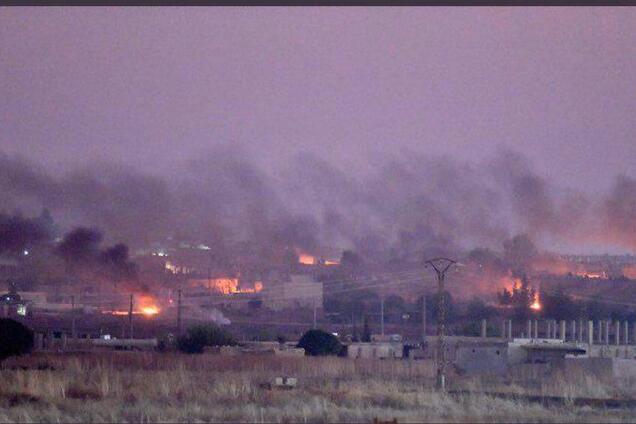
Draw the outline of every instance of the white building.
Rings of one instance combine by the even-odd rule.
[[[323,283],[316,281],[311,275],[291,275],[289,280],[277,281],[273,281],[266,284],[262,291],[263,301],[264,306],[273,310],[279,310],[293,308],[312,307],[322,307],[323,301]]]

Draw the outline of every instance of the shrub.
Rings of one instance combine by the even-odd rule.
[[[201,353],[206,346],[223,346],[228,345],[232,346],[237,344],[237,342],[231,334],[215,325],[198,325],[188,329],[187,333],[183,336],[179,337],[177,344],[180,351],[187,353]]]
[[[34,342],[34,337],[33,333],[29,328],[14,320],[10,319],[0,319],[0,361],[1,361],[11,356],[17,356],[28,353],[32,350]]]
[[[304,348],[307,355],[314,356],[337,355],[341,352],[342,346],[338,339],[333,334],[320,330],[309,330],[303,335],[298,344],[297,347]]]

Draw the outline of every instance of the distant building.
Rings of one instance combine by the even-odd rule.
[[[279,310],[291,308],[308,307],[322,307],[323,301],[323,283],[316,281],[311,275],[290,275],[288,279],[273,281],[265,283],[262,292],[263,298],[263,305],[268,308],[274,310]]]
[[[14,284],[10,284],[8,292],[0,295],[0,304],[2,307],[2,313],[6,318],[15,314],[24,316],[26,313],[26,302],[22,298],[17,292],[16,286]]]
[[[350,358],[375,359],[403,359],[404,345],[402,342],[354,342],[347,345],[347,357]]]

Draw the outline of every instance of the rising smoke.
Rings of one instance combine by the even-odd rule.
[[[450,254],[479,247],[498,249],[516,234],[525,233],[543,248],[551,249],[550,241],[575,243],[597,241],[629,249],[636,247],[636,181],[626,176],[619,176],[607,196],[596,199],[575,191],[562,189],[534,172],[529,162],[518,153],[503,151],[486,163],[468,163],[445,157],[431,157],[411,152],[386,158],[366,173],[346,171],[315,155],[300,153],[275,169],[260,166],[245,149],[228,145],[221,145],[182,167],[174,179],[145,175],[125,167],[113,165],[88,166],[60,176],[50,174],[22,159],[0,154],[0,189],[5,195],[4,208],[34,215],[46,207],[65,230],[81,225],[103,229],[107,243],[126,243],[136,248],[170,236],[208,244],[221,256],[233,242],[247,241],[255,256],[266,260],[277,260],[280,251],[290,247],[311,251],[319,246],[338,246],[354,250],[364,257],[382,260],[414,260],[424,255]],[[40,236],[28,219],[16,220],[5,214],[0,217],[1,249],[18,249],[24,242],[22,238],[36,239]],[[112,262],[128,255],[120,248],[102,255]],[[86,239],[88,251],[94,252],[101,239]],[[18,227],[18,237],[10,231]]]

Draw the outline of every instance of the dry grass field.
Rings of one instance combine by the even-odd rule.
[[[0,373],[0,422],[296,422],[372,422],[374,418],[404,422],[626,422],[633,421],[635,410],[598,408],[565,403],[555,407],[517,399],[501,399],[482,393],[488,391],[574,397],[617,398],[631,397],[630,384],[621,387],[603,383],[589,376],[556,376],[551,381],[529,388],[518,382],[455,377],[450,380],[451,389],[471,390],[471,394],[443,395],[433,391],[433,367],[427,362],[356,360],[337,358],[285,358],[266,356],[227,357],[207,354],[201,355],[119,352],[90,354],[36,354],[6,361]],[[278,376],[298,377],[298,387],[291,390],[269,390],[261,385]]]

